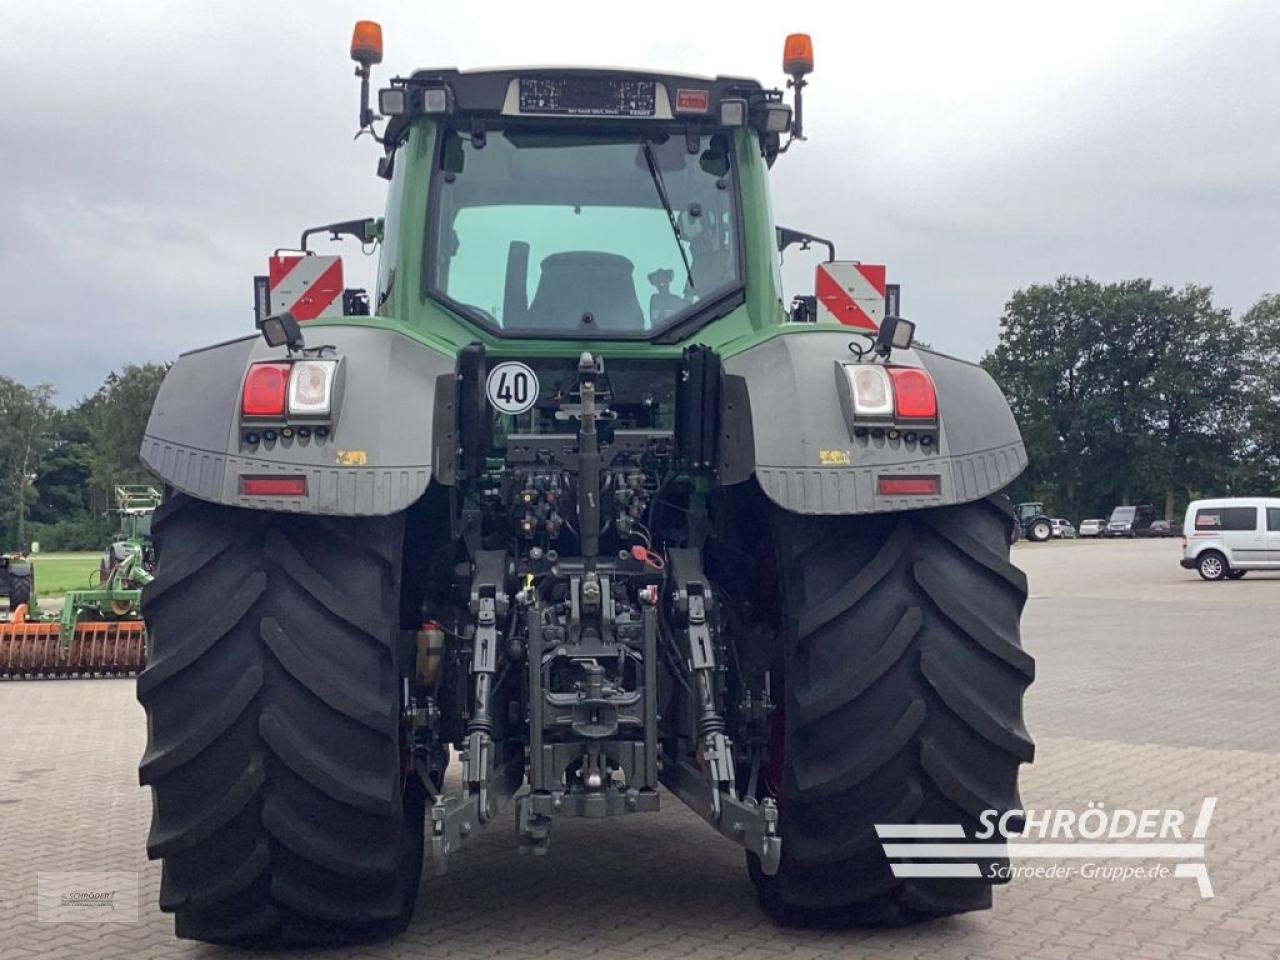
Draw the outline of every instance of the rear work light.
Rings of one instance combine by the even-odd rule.
[[[301,475],[288,475],[286,476],[240,476],[239,481],[240,493],[245,496],[306,496],[307,490],[306,477]]]
[[[890,379],[884,367],[879,365],[852,365],[844,367],[850,383],[854,412],[857,417],[892,417],[894,410],[894,400]]]
[[[247,417],[283,417],[285,412],[287,387],[290,377],[290,363],[254,363],[248,369],[242,390],[242,414]]]
[[[326,416],[331,413],[332,400],[337,364],[336,360],[302,360],[293,364],[288,380],[288,411],[291,416]]]
[[[940,478],[936,476],[891,476],[881,475],[878,479],[878,491],[881,496],[937,496],[940,491]]]
[[[919,368],[887,366],[879,363],[849,363],[837,361],[837,385],[850,429],[857,435],[858,424],[891,426],[894,421],[907,421],[912,428],[938,419],[938,407],[935,386],[928,372]]]

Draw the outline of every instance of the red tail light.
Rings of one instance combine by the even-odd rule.
[[[896,401],[896,417],[907,419],[937,419],[937,401],[935,387],[929,374],[924,369],[901,367],[889,367],[888,372],[891,377]]]
[[[878,491],[881,496],[937,496],[940,491],[940,478],[936,476],[889,476],[881,475],[878,479]]]
[[[307,488],[305,475],[289,475],[287,476],[240,476],[240,494],[247,496],[306,496]]]
[[[244,382],[242,397],[242,412],[245,417],[283,417],[285,412],[286,395],[291,365],[287,363],[257,363],[250,366]]]

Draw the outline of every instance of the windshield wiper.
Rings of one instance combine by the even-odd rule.
[[[648,168],[660,200],[667,215],[686,272],[687,282],[690,289],[696,289],[692,276],[690,261],[682,242],[676,216],[670,201],[657,163],[650,142],[646,140],[643,144],[643,151]]]

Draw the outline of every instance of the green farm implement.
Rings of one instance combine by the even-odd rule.
[[[33,597],[21,604],[12,604],[9,619],[0,622],[0,678],[133,675],[144,667],[146,655],[145,629],[140,613],[142,586],[151,581],[154,558],[150,540],[150,518],[160,502],[160,493],[151,486],[122,485],[115,487],[116,512],[120,521],[119,533],[102,558],[96,584],[67,592],[60,613],[41,613]]]

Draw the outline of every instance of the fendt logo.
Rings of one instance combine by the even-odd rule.
[[[1205,861],[1204,842],[1218,798],[1206,797],[1190,830],[1185,812],[1177,809],[1106,809],[1104,804],[1090,803],[1085,811],[1066,809],[984,811],[971,839],[960,824],[876,824],[876,830],[896,877],[979,878],[1002,880],[1014,878],[1063,879],[1074,877],[1123,881],[1174,878],[1195,878],[1202,899],[1215,896]],[[1154,864],[1112,863],[1106,861],[1158,861]],[[1054,862],[1016,864],[1020,860]]]

